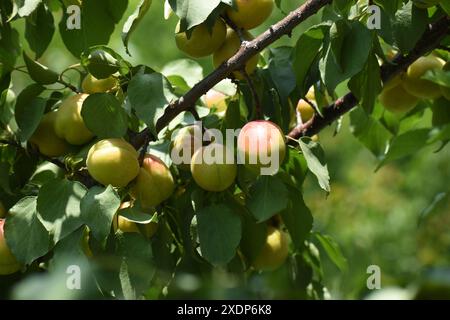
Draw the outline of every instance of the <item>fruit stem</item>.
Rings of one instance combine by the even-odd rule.
[[[80,93],[79,91],[76,87],[71,84],[67,82],[63,79],[63,72],[62,75],[61,73],[57,82],[65,86],[65,88],[68,88],[73,91],[73,92],[77,94]]]
[[[246,41],[244,36],[243,29],[239,28],[226,14],[223,14],[221,17],[229,27],[235,31],[239,38],[241,43],[242,43],[245,41]]]

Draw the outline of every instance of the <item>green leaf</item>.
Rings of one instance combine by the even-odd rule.
[[[64,267],[67,271],[67,266],[73,265],[73,261],[75,260],[84,264],[88,263],[88,257],[87,257],[83,247],[83,246],[87,244],[83,242],[88,240],[87,227],[83,226],[84,227],[78,228],[78,229],[56,244],[52,251],[53,251],[52,259],[50,261],[49,268],[53,273],[56,268]]]
[[[125,110],[114,95],[106,93],[98,93],[90,95],[84,102],[81,113],[82,116],[87,128],[100,138],[118,138],[122,137],[126,134],[128,126],[128,117]]]
[[[116,25],[120,20],[127,7],[128,0],[83,0],[81,10],[81,29],[67,29],[67,22],[70,17],[65,10],[63,15],[59,24],[59,28],[62,39],[66,47],[75,57],[79,58],[82,52],[93,46],[108,43]]]
[[[29,58],[27,54],[23,51],[23,57],[28,71],[30,76],[33,80],[39,84],[46,85],[52,84],[57,82],[59,75],[55,72],[49,69],[45,66],[40,63]]]
[[[13,70],[17,59],[20,56],[21,48],[19,37],[17,30],[11,28],[9,24],[8,24],[0,28],[0,80],[11,71]]]
[[[377,58],[374,54],[371,54],[365,67],[361,72],[351,79],[349,83],[349,87],[354,95],[358,98],[359,103],[362,107],[368,114],[372,113],[376,100],[382,88],[381,76],[380,71],[380,67]]]
[[[372,45],[372,34],[362,23],[355,21],[348,22],[348,28],[341,34],[333,39],[334,42],[338,41],[342,42],[340,56],[336,58],[336,53],[333,52],[333,42],[328,48],[325,58],[320,61],[320,70],[322,78],[329,92],[333,92],[338,84],[352,77],[362,71],[367,61]],[[335,60],[340,57],[339,61]]]
[[[295,89],[296,85],[296,75],[293,66],[291,57],[293,49],[290,47],[279,47],[271,50],[271,58],[269,61],[269,71],[274,84],[277,90],[280,95],[281,100],[284,101],[288,98],[291,92]]]
[[[18,202],[15,206],[10,209],[8,219],[6,219],[5,228],[5,235],[7,240],[8,246],[19,261],[24,264],[29,264],[38,258],[45,255],[49,250],[49,234],[38,218],[36,207],[36,197],[25,197]]]
[[[378,158],[383,156],[389,144],[390,139],[392,138],[392,134],[377,120],[372,116],[367,114],[362,108],[356,108],[350,112],[350,129],[354,136],[367,148]]]
[[[428,23],[428,18],[427,11],[416,7],[410,0],[397,12],[393,21],[392,22],[393,35],[396,45],[400,50],[401,52],[405,54],[412,50],[425,31]]]
[[[313,62],[316,58],[323,43],[324,38],[326,33],[331,26],[328,24],[320,24],[309,29],[301,35],[296,44],[295,49],[293,55],[293,69],[296,75],[297,85],[303,90],[302,95],[306,94],[306,90],[310,88],[303,88],[309,71]]]
[[[193,60],[189,59],[181,59],[175,60],[170,62],[163,67],[161,73],[171,81],[171,77],[179,76],[184,79],[189,88],[191,88],[201,80],[203,79],[203,69],[199,63]]]
[[[225,120],[223,124],[226,128],[227,129],[237,129],[241,128],[247,123],[245,115],[241,107],[241,99],[237,100],[233,100],[229,102],[228,103],[225,115]]]
[[[284,162],[284,171],[287,175],[292,184],[300,190],[306,177],[308,171],[308,167],[305,158],[297,149],[289,147],[286,160]]]
[[[299,249],[303,248],[305,240],[307,239],[312,229],[313,225],[313,218],[311,213],[309,209],[306,205],[304,201],[301,193],[298,189],[290,187],[289,190],[289,203],[287,209],[283,210],[281,213],[282,218],[291,236],[293,242],[296,248]]]
[[[50,10],[42,3],[35,12],[31,15],[26,18],[25,31],[25,37],[32,51],[34,51],[36,55],[36,59],[42,56],[42,55],[48,47],[51,42],[55,30],[54,19],[52,14]]]
[[[135,202],[133,206],[134,207],[130,207],[123,209],[121,209],[119,213],[121,217],[122,217],[129,221],[133,222],[137,224],[142,224],[144,225],[152,222],[157,223],[158,223],[158,217],[157,212],[152,213],[154,214],[149,214],[147,210],[142,209],[139,204],[139,202]]]
[[[443,10],[448,14],[446,15],[450,15],[450,1],[448,0],[442,0],[441,2],[440,0],[440,5]]]
[[[198,234],[202,256],[212,264],[215,265],[225,265],[235,256],[237,247],[241,239],[241,218],[229,208],[223,204],[219,204],[203,208],[196,213],[197,219]]]
[[[81,214],[81,218],[83,221],[90,229],[95,238],[102,243],[105,243],[111,229],[113,218],[120,206],[121,201],[115,190],[110,186],[105,188],[97,186],[90,189],[83,198],[80,204]]]
[[[138,74],[130,81],[128,89],[128,95],[131,106],[136,112],[139,118],[145,122],[155,136],[157,135],[156,128],[156,121],[163,115],[165,107],[177,96],[173,95],[171,86],[167,79],[162,75],[158,73],[153,73],[151,74]]]
[[[87,192],[85,187],[81,183],[66,180],[56,179],[50,181],[43,185],[39,191],[37,203],[37,209],[41,217],[45,227],[52,235],[55,244],[81,226],[83,222],[80,218],[81,214],[80,207],[81,200]]]
[[[387,12],[392,15],[396,14],[395,13],[399,8],[402,4],[402,0],[375,0],[374,2],[381,7]]]
[[[41,186],[50,180],[64,177],[64,170],[52,163],[48,162],[45,162],[38,166],[38,167],[34,173],[30,180],[30,184],[32,184],[40,187]]]
[[[122,40],[125,47],[127,53],[130,54],[128,46],[128,43],[131,35],[137,27],[142,20],[152,4],[152,0],[141,0],[136,9],[128,18],[123,27],[122,32]]]
[[[322,247],[324,249],[328,256],[331,260],[340,270],[344,272],[348,270],[348,264],[347,260],[342,253],[340,249],[338,244],[329,236],[327,235],[323,235],[319,233],[315,233],[315,235]]]
[[[144,237],[139,234],[133,233],[123,233],[119,239],[118,254],[122,259],[119,273],[119,277],[123,293],[125,299],[131,299],[140,298],[149,287],[152,279],[155,273],[155,268],[151,244]]]
[[[82,58],[82,63],[88,70],[92,75],[98,79],[106,79],[119,70],[119,61],[109,52],[105,50],[101,49],[95,49],[89,52],[89,54],[83,53]]]
[[[288,192],[285,186],[279,177],[275,176],[259,176],[255,183],[252,186],[250,190],[250,194],[247,198],[247,202],[246,204],[249,209],[258,222],[266,221],[286,208],[288,204]]]
[[[308,168],[316,177],[321,188],[330,193],[330,179],[327,165],[325,159],[325,155],[323,150],[319,143],[313,141],[309,138],[304,137],[299,140],[300,147],[302,151],[308,166]]]
[[[35,84],[31,84],[22,91],[17,98],[15,109],[15,115],[16,121],[20,130],[19,134],[21,141],[27,141],[32,135],[37,128],[43,115],[45,110],[46,102],[44,99],[37,97],[42,93],[44,89],[41,85]]]
[[[404,157],[415,153],[427,145],[430,135],[430,129],[414,129],[406,132],[398,136],[394,137],[390,144],[390,146],[379,165],[377,166],[377,170],[379,169],[387,163]]]
[[[242,238],[240,244],[240,248],[242,252],[249,262],[253,262],[260,252],[264,245],[266,241],[267,237],[267,223],[257,223],[253,217],[248,214],[243,214],[242,234]]]
[[[430,70],[426,72],[426,73],[422,78],[433,82],[442,86],[450,88],[450,73],[449,71],[441,70]]]
[[[203,23],[218,6],[221,2],[221,0],[210,0],[206,1],[202,0],[169,0],[170,5],[175,13],[180,18],[181,22],[181,31],[184,31],[202,23]]]
[[[33,13],[42,1],[43,0],[14,0],[13,4],[15,8],[14,9],[15,12],[16,10],[20,17],[24,17],[28,16]]]

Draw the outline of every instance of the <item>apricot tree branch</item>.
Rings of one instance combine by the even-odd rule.
[[[400,54],[395,57],[390,63],[384,64],[381,68],[381,80],[385,83],[409,67],[416,60],[439,46],[441,41],[448,31],[450,26],[450,17],[445,17],[430,25],[428,29],[423,35],[412,51],[408,55],[404,56]],[[322,111],[323,117],[317,116],[311,121],[294,128],[288,135],[290,145],[296,140],[303,136],[312,136],[318,133],[323,129],[331,124],[343,115],[353,109],[359,102],[356,96],[352,92],[348,94],[334,102],[334,103]]]
[[[307,2],[295,10],[252,41],[244,42],[240,49],[236,54],[197,84],[180,99],[170,104],[166,109],[162,117],[158,119],[156,126],[157,131],[161,130],[180,113],[189,109],[201,98],[201,96],[234,71],[242,69],[250,58],[257,54],[280,38],[285,35],[291,34],[292,30],[308,18],[315,14],[323,7],[331,3],[334,0],[308,0]]]

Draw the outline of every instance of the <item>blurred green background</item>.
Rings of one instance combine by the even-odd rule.
[[[450,150],[448,146],[439,153],[434,153],[436,146],[422,150],[413,157],[387,165],[376,173],[377,160],[349,133],[348,119],[344,119],[342,131],[335,137],[331,128],[321,135],[321,141],[326,152],[332,183],[332,191],[328,196],[318,188],[313,178],[307,180],[305,188],[305,199],[315,218],[315,229],[331,236],[337,241],[348,261],[349,269],[342,273],[322,254],[325,273],[325,283],[333,298],[363,298],[369,293],[366,286],[368,275],[366,271],[369,265],[378,265],[382,270],[382,288],[391,286],[413,288],[421,280],[421,274],[430,267],[448,267],[450,260],[450,201],[448,196],[443,199],[438,207],[419,225],[419,219],[422,213],[440,193],[449,192],[450,180]],[[176,59],[187,57],[175,47],[174,31],[177,21],[175,16],[166,22],[163,17],[163,0],[155,0],[147,15],[131,38],[130,45],[131,58],[127,56],[120,39],[123,20],[111,38],[110,46],[134,64],[145,64],[160,71],[166,63]],[[51,45],[41,61],[55,70],[61,71],[78,61],[64,48],[57,32]],[[291,38],[285,37],[275,45],[293,45],[300,34],[306,29],[319,21],[319,17],[313,17],[295,31]],[[276,9],[270,20],[251,32],[256,35],[284,16]],[[15,73],[15,91],[19,92],[28,80],[21,73]],[[283,1],[283,10],[287,12],[296,7],[303,1]],[[211,57],[199,60],[207,73],[212,70]],[[139,1],[131,0],[126,17],[132,12]],[[23,25],[20,21],[16,23],[23,36]]]

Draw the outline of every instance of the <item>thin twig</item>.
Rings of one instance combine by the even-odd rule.
[[[78,94],[79,93],[81,92],[76,88],[76,87],[69,83],[63,80],[62,75],[63,74],[61,74],[57,82],[65,86],[65,88],[69,88],[72,91]]]
[[[226,14],[223,14],[221,17],[230,28],[233,29],[238,36],[241,42],[242,43],[246,41],[247,41],[244,34],[244,30],[236,25]]]
[[[17,142],[12,140],[0,139],[0,144],[13,146],[21,148],[21,145]]]
[[[139,163],[141,167],[142,165],[144,160],[147,153],[147,148],[151,140],[150,136],[148,135],[145,136],[145,141],[143,146],[142,147],[139,158]]]
[[[246,71],[244,67],[240,72],[244,77],[250,88],[255,106],[256,113],[256,117],[257,119],[261,119],[263,118],[263,114],[261,106],[261,104],[257,91],[251,78]]]
[[[195,107],[191,108],[189,111],[193,116],[196,121],[201,121],[201,118],[199,114],[198,113],[198,112]]]

